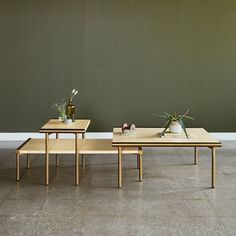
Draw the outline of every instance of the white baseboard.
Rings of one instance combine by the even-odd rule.
[[[40,133],[35,132],[33,133],[0,133],[0,141],[21,141],[25,140],[29,138],[44,138],[44,134],[40,134]],[[236,141],[236,133],[228,133],[224,132],[220,133],[212,132],[213,133],[209,133],[218,140],[223,141]],[[99,139],[111,139],[112,137],[112,133],[110,132],[88,132],[85,134],[85,138],[92,139],[94,138]],[[71,134],[60,134],[60,137],[63,138],[72,138],[75,136]]]

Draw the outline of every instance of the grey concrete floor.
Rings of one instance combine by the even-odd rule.
[[[80,168],[81,182],[79,187],[74,187],[74,161],[73,156],[61,156],[60,167],[55,168],[55,156],[50,157],[50,183],[48,187],[44,186],[44,180],[43,155],[32,156],[31,170],[26,170],[26,162],[23,156],[21,160],[21,183],[15,183],[15,148],[19,143],[2,143],[0,145],[0,235],[87,235],[146,235],[236,235],[236,142],[224,142],[222,148],[217,149],[217,175],[216,188],[211,190],[210,149],[200,149],[198,166],[193,165],[193,149],[187,148],[176,149],[170,148],[154,148],[144,149],[143,166],[143,183],[138,183],[138,172],[136,168],[136,156],[125,156],[123,163],[123,189],[117,189],[117,156],[94,156],[89,154],[86,158],[87,164],[86,168]]]

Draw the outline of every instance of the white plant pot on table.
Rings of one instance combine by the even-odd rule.
[[[72,124],[72,119],[65,119],[64,122],[65,124],[70,125]]]
[[[182,132],[182,128],[180,124],[176,121],[171,121],[171,122],[169,126],[169,131],[172,133],[181,133]]]

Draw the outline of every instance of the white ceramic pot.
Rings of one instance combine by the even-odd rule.
[[[171,122],[169,126],[169,131],[172,133],[181,133],[182,132],[182,128],[180,124],[176,121],[171,121]]]
[[[72,119],[67,119],[63,121],[65,122],[64,123],[68,125],[71,125],[72,123]]]

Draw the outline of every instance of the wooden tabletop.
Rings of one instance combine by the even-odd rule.
[[[87,129],[90,123],[90,120],[88,119],[77,119],[73,122],[70,124],[66,124],[61,121],[60,121],[57,119],[50,119],[47,123],[42,126],[39,131],[41,133],[51,133],[49,132],[58,133],[82,133],[86,132]]]
[[[189,134],[189,139],[185,136],[184,132],[178,134],[170,133],[165,133],[165,136],[161,137],[160,138],[160,134],[163,130],[163,128],[137,128],[134,134],[127,135],[122,133],[121,128],[113,128],[113,136],[112,145],[115,146],[166,146],[173,147],[177,146],[182,147],[194,146],[213,147],[221,147],[221,142],[212,137],[205,129],[201,128],[187,128],[188,136]]]

